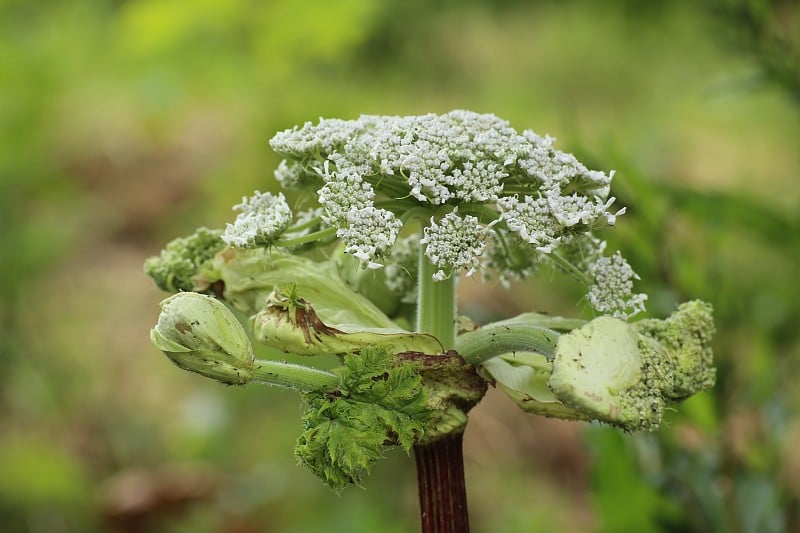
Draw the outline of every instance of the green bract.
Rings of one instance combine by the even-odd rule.
[[[294,285],[297,293],[312,303],[319,319],[332,324],[356,324],[363,327],[382,328],[396,328],[395,324],[367,298],[355,292],[342,281],[337,272],[335,264],[328,262],[319,262],[299,255],[295,255],[275,249],[240,249],[228,248],[216,256],[213,263],[214,273],[209,282],[220,280],[224,283],[224,298],[240,311],[249,314],[254,314],[264,309],[275,288]]]
[[[228,384],[245,384],[253,379],[254,353],[246,332],[242,326],[231,312],[224,304],[212,297],[196,293],[187,292],[175,294],[161,302],[161,313],[156,327],[151,330],[151,339],[154,345],[160,349],[179,367]]]
[[[304,432],[296,443],[295,454],[299,461],[333,489],[340,490],[350,484],[360,484],[374,463],[384,455],[386,445],[400,445],[407,451],[415,444],[424,444],[463,429],[467,419],[467,411],[479,401],[486,391],[486,383],[475,373],[475,369],[456,354],[429,355],[416,352],[395,353],[384,344],[363,349],[359,355],[344,356],[344,366],[338,369],[339,383],[336,389],[310,392],[304,395],[308,407],[303,417]],[[467,380],[458,380],[461,375],[467,375]]]
[[[515,353],[493,358],[488,360],[482,364],[481,369],[523,410],[532,413],[569,420],[588,420],[586,416],[562,403],[549,388],[548,382],[552,369],[552,362],[542,355],[534,352],[517,352]]]
[[[276,289],[268,300],[264,309],[251,318],[255,339],[263,343],[285,352],[308,356],[326,354],[344,355],[350,353],[357,353],[366,348],[377,345],[386,346],[393,354],[408,351],[437,354],[444,351],[440,342],[433,336],[423,333],[411,333],[398,328],[367,328],[352,324],[342,324],[328,325],[323,322],[309,303],[296,295],[296,286],[292,286],[290,295]]]

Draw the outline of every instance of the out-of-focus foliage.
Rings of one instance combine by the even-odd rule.
[[[206,223],[221,227],[234,216],[229,207],[254,190],[276,190],[272,173],[279,161],[266,142],[277,131],[320,116],[354,118],[362,113],[407,115],[463,108],[496,113],[518,126],[557,136],[561,145],[601,168],[617,168],[614,193],[629,210],[609,235],[648,284],[650,314],[663,319],[679,301],[700,297],[715,306],[718,385],[669,415],[664,431],[626,436],[605,428],[524,417],[491,393],[474,411],[466,437],[467,477],[476,531],[587,530],[610,531],[790,531],[800,528],[800,391],[794,383],[800,370],[800,247],[798,3],[786,0],[488,2],[225,0],[196,1],[120,0],[77,2],[0,1],[0,485],[0,522],[2,531],[286,531],[407,531],[417,524],[413,469],[402,451],[374,470],[366,490],[334,496],[290,460],[301,400],[281,391],[219,387],[168,366],[147,339],[162,296],[141,273],[142,258],[158,253],[162,243]],[[586,312],[565,304],[564,291],[579,291],[568,279],[546,273],[508,293],[468,281],[461,284],[463,312],[482,322],[531,310],[573,315]]]

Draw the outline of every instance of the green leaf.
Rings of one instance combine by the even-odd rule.
[[[421,377],[409,363],[397,363],[391,351],[383,346],[363,349],[359,355],[345,355],[344,365],[340,370],[340,383],[336,391],[317,391],[306,393],[307,409],[303,417],[304,431],[295,445],[295,455],[300,462],[333,489],[339,491],[351,484],[360,485],[374,463],[383,457],[386,444],[399,444],[408,452],[431,416],[423,389]]]

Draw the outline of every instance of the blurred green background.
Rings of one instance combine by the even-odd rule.
[[[377,467],[365,490],[351,488],[338,497],[296,465],[290,450],[299,431],[300,398],[288,391],[223,387],[175,368],[148,343],[162,295],[141,272],[142,261],[174,237],[233,219],[229,207],[254,189],[277,190],[272,173],[278,161],[266,142],[276,131],[320,117],[356,118],[359,114],[415,114],[463,109],[495,113],[516,127],[558,136],[560,146],[600,169],[616,169],[615,194],[628,213],[606,237],[626,253],[651,296],[649,312],[663,318],[680,301],[698,296],[714,304],[717,322],[718,387],[681,405],[658,434],[623,434],[604,427],[553,421],[523,414],[495,390],[475,409],[466,436],[467,479],[474,531],[660,531],[763,532],[800,530],[800,176],[800,13],[797,0],[612,1],[236,0],[134,0],[50,1],[0,0],[0,532],[110,531],[229,532],[287,531],[402,532],[418,527],[413,461],[397,451]],[[561,278],[542,278],[508,291],[468,281],[461,284],[462,312],[483,321],[531,310],[582,315],[580,288]]]

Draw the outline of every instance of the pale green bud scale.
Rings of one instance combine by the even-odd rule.
[[[254,353],[246,332],[234,315],[224,304],[212,297],[196,293],[188,292],[175,294],[161,302],[161,313],[156,327],[151,330],[151,340],[155,346],[162,350],[173,363],[182,368],[228,384],[245,384],[253,379]]]

